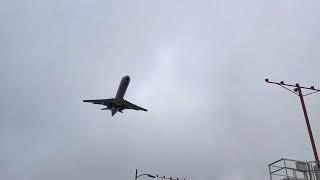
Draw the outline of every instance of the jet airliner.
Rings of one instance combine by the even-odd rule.
[[[117,91],[115,98],[105,99],[85,100],[83,100],[83,102],[87,102],[95,104],[98,104],[106,106],[107,107],[100,109],[103,110],[111,110],[111,115],[113,116],[118,112],[124,113],[122,111],[126,109],[129,109],[147,111],[147,109],[145,109],[134,104],[124,99],[124,95],[125,95],[127,89],[130,82],[130,77],[128,76],[124,76],[121,80],[120,84]]]

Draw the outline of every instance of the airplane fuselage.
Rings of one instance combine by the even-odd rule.
[[[117,91],[115,98],[115,105],[111,108],[111,112],[112,116],[118,112],[118,111],[122,113],[122,111],[124,108],[125,107],[120,107],[117,105],[122,103],[120,102],[123,101],[124,97],[125,94],[127,89],[130,82],[130,77],[128,76],[124,76],[121,80],[120,84]]]
[[[130,77],[128,76],[124,76],[121,80],[120,84],[117,91],[115,98],[117,100],[121,100],[123,99],[127,89],[130,82]]]

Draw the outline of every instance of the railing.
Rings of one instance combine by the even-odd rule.
[[[320,170],[319,168],[320,162],[313,161],[307,162],[283,158],[281,159],[276,161],[269,164],[268,166],[269,168],[270,180],[290,180],[288,179],[297,180],[320,180]]]

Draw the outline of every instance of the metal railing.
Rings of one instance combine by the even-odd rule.
[[[320,180],[320,170],[319,168],[320,162],[312,161],[301,161],[283,158],[281,159],[276,161],[269,164],[268,166],[269,168],[270,180],[290,180],[288,179],[297,180]]]

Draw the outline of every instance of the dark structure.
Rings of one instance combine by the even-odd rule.
[[[138,171],[136,168],[135,175],[135,180],[138,180],[136,179],[142,176],[147,176],[151,178],[163,179],[168,180],[186,180],[184,179],[174,178],[170,177],[162,176],[157,175],[155,176],[151,174],[145,174],[147,173],[141,174],[138,175]]]
[[[142,176],[147,176],[151,178],[156,178],[156,177],[150,174],[142,174],[138,175],[138,171],[136,168],[135,176],[135,180],[138,180],[136,179]]]

